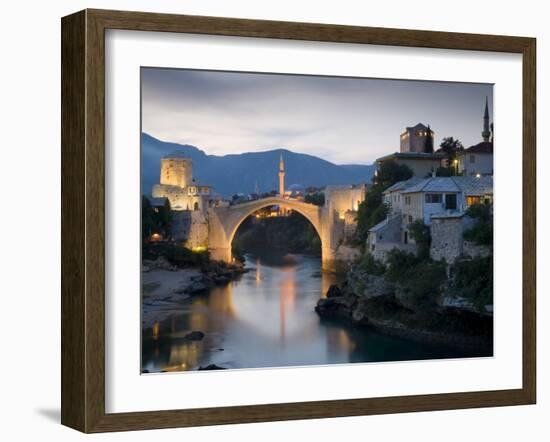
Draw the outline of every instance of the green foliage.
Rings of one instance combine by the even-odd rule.
[[[455,166],[450,166],[448,167],[438,167],[436,170],[436,176],[439,177],[448,177],[455,176],[459,175]]]
[[[428,129],[427,131],[428,135],[425,140],[425,143],[424,152],[428,153],[432,153],[434,152],[433,135],[429,125],[428,124]]]
[[[325,196],[323,192],[318,192],[314,193],[305,195],[304,200],[307,203],[313,204],[319,206],[323,206],[325,202]]]
[[[418,249],[418,254],[419,258],[424,259],[429,259],[429,254],[431,242],[431,237],[430,230],[429,226],[425,225],[422,220],[419,219],[409,224],[408,228],[412,239],[416,242]]]
[[[158,233],[165,237],[169,237],[170,233],[172,219],[171,214],[171,207],[168,199],[166,199],[163,207],[154,208],[147,197],[143,195],[141,207],[142,209],[142,238],[145,239],[150,237],[154,233]]]
[[[359,257],[354,264],[354,266],[363,271],[371,275],[381,275],[385,273],[386,269],[385,265],[381,262],[375,259],[373,255],[367,252]]]
[[[387,264],[388,268],[387,275],[388,279],[398,284],[401,290],[403,290],[419,308],[433,307],[441,291],[442,286],[446,280],[445,262],[439,261],[434,261],[416,256],[414,254],[395,249],[388,253]]]
[[[459,154],[464,151],[464,147],[460,140],[456,139],[452,137],[444,137],[440,145],[440,148],[438,152],[445,154],[447,159],[449,172],[453,175],[458,175],[458,170],[457,163]],[[445,174],[440,176],[446,176]]]
[[[399,283],[402,288],[418,306],[423,307],[433,306],[441,292],[442,287],[446,280],[445,263],[437,261],[423,261],[402,273]]]
[[[441,152],[445,153],[450,154],[456,153],[461,151],[464,150],[463,144],[462,143],[459,139],[455,139],[452,137],[445,137],[440,144],[440,148]]]
[[[201,266],[206,264],[210,261],[209,252],[207,251],[194,252],[180,244],[164,242],[152,243],[146,243],[144,242],[142,246],[142,259],[155,260],[160,257],[164,257],[166,259],[173,265],[184,268],[187,267]]]
[[[493,226],[492,205],[488,204],[476,204],[469,207],[465,213],[476,221],[475,226],[463,232],[463,237],[468,241],[470,241],[478,245],[485,245],[489,246],[493,244]]]
[[[485,306],[493,303],[493,258],[491,256],[484,258],[477,258],[456,263],[453,268],[453,277],[450,286],[450,293],[470,300],[474,305],[478,312],[484,312]]]
[[[245,254],[240,244],[240,243],[234,241],[232,244],[232,255],[235,259],[236,260],[242,263],[246,262],[245,261]]]
[[[411,253],[407,252],[397,249],[392,249],[387,255],[386,263],[388,271],[387,275],[389,279],[395,282],[399,281],[403,271],[413,268],[417,265],[420,261],[418,257]]]
[[[399,164],[394,161],[386,161],[381,164],[377,170],[373,179],[374,184],[382,185],[383,189],[384,190],[397,182],[407,180],[413,176],[413,172],[408,166],[403,164]]]
[[[385,219],[389,209],[383,201],[383,192],[389,187],[399,181],[403,181],[412,177],[413,173],[411,169],[405,165],[400,165],[393,161],[382,162],[373,179],[374,184],[368,189],[365,200],[359,204],[357,216],[357,227],[354,242],[362,244],[366,241],[369,229]]]
[[[258,219],[251,217],[244,221],[237,231],[232,246],[234,250],[243,254],[246,251],[255,251],[259,252],[269,250],[273,250],[282,253],[307,253],[320,256],[321,252],[321,241],[313,225],[304,217],[298,213],[293,211],[287,217],[271,217]]]

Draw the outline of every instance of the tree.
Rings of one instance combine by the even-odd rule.
[[[413,176],[413,171],[406,165],[398,163],[392,160],[382,162],[376,172],[373,178],[374,184],[384,186],[383,190],[399,181],[407,180]]]
[[[144,239],[149,237],[153,232],[155,223],[153,218],[154,212],[150,203],[149,199],[144,195],[142,195],[142,205],[141,203],[142,214],[141,218],[142,224],[142,238]]]
[[[306,194],[303,200],[307,203],[314,204],[314,205],[323,206],[325,202],[325,196],[323,192],[317,192],[315,193]]]
[[[434,151],[433,138],[433,133],[431,130],[429,124],[428,126],[427,135],[425,141],[425,146],[424,151],[427,153],[433,153]]]
[[[455,139],[452,137],[445,137],[440,144],[440,148],[439,151],[445,153],[449,153],[456,152],[464,150],[464,149],[463,145],[459,139]]]
[[[482,203],[471,205],[465,213],[476,221],[475,225],[469,229],[465,230],[463,234],[464,239],[473,242],[478,245],[482,245],[491,246],[493,243],[493,225],[492,204],[483,204]]]
[[[419,219],[409,224],[408,229],[410,233],[412,239],[416,242],[418,250],[418,257],[421,259],[428,259],[430,255],[429,254],[431,242],[431,237],[430,230],[428,226],[424,224],[423,220]]]
[[[437,175],[439,176],[458,175],[458,155],[465,150],[464,149],[463,145],[459,139],[455,139],[452,137],[444,137],[440,145],[438,152],[445,154],[447,161],[447,165],[446,169],[448,169],[446,172],[440,171],[441,175]]]
[[[368,189],[365,200],[360,203],[358,209],[357,218],[356,240],[360,243],[364,243],[367,237],[369,229],[385,219],[389,210],[388,206],[383,201],[383,192],[389,187],[397,182],[407,180],[413,176],[413,172],[408,166],[399,164],[394,161],[386,161],[379,166],[373,179],[374,184]]]

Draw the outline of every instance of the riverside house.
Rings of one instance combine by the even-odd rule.
[[[462,254],[462,241],[458,239],[451,245],[443,243],[439,245],[439,236],[433,229],[440,231],[452,230],[453,236],[462,237],[463,230],[471,224],[471,220],[464,215],[469,206],[482,202],[490,203],[493,199],[493,178],[489,176],[472,177],[468,176],[455,176],[451,177],[433,177],[422,179],[414,178],[394,184],[384,192],[384,200],[389,209],[387,218],[369,230],[367,245],[369,251],[378,259],[384,260],[387,252],[394,248],[415,253],[416,247],[414,241],[410,236],[409,225],[418,219],[429,226],[432,232],[432,251],[439,250],[447,259],[452,261]]]

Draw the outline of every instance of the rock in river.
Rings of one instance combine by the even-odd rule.
[[[184,336],[184,340],[191,341],[199,341],[203,339],[205,335],[203,332],[199,331],[192,331]]]
[[[206,366],[201,366],[197,369],[200,371],[205,370],[223,370],[227,368],[223,367],[222,367],[215,364],[210,364]]]

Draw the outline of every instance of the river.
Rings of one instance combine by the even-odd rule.
[[[322,321],[314,311],[317,300],[326,292],[329,286],[338,281],[335,275],[320,273],[320,258],[301,255],[290,255],[269,259],[246,255],[246,267],[251,270],[226,286],[213,288],[207,294],[192,298],[167,319],[170,331],[155,339],[143,336],[142,368],[144,372],[179,371],[195,370],[202,366],[215,365],[227,368],[248,368],[338,364],[354,362],[371,362],[443,358],[453,354],[448,349],[384,335],[365,328],[357,328],[334,322]],[[190,331],[200,331],[205,334],[203,340],[191,341],[184,338]]]

